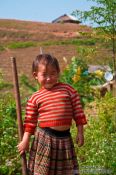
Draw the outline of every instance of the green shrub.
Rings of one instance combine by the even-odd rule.
[[[100,85],[104,83],[105,81],[104,77],[103,76],[103,72],[99,71],[100,72],[90,73],[88,71],[88,66],[85,60],[77,57],[73,57],[72,60],[71,64],[67,66],[67,67],[61,75],[61,81],[64,82],[65,82],[71,85],[78,91],[81,96],[82,104],[84,105],[88,102],[92,102],[90,101],[94,100],[94,91],[92,87],[94,85]]]
[[[18,171],[19,173],[20,171],[20,163],[19,154],[17,151],[16,144],[17,146],[18,141],[17,130],[16,113],[16,108],[14,100],[12,96],[13,95],[7,94],[5,95],[0,95],[0,174],[3,175],[16,175]]]
[[[96,103],[97,109],[96,107],[97,112],[97,116],[92,115],[88,116],[88,123],[86,127],[85,128],[85,144],[82,148],[78,148],[76,144],[75,142],[75,144],[79,162],[80,166],[80,171],[82,175],[88,174],[91,175],[95,174],[97,175],[106,174],[114,175],[116,171],[116,139],[115,135],[116,131],[116,114],[115,109],[116,99],[109,93],[107,93],[105,97],[96,100],[94,103]],[[75,126],[73,126],[72,131],[73,138],[75,138],[76,134],[75,130]]]

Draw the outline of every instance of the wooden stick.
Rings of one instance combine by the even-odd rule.
[[[21,141],[23,136],[23,125],[21,113],[21,109],[20,94],[18,80],[17,70],[16,61],[15,57],[11,57],[11,58],[13,73],[14,88],[15,92],[16,108],[17,115],[18,129],[19,141]],[[27,166],[26,155],[24,152],[21,157],[22,169],[22,175],[27,175]]]

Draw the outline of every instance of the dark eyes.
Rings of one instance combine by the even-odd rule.
[[[57,75],[56,71],[55,73],[48,74],[44,73],[46,74],[41,74],[41,76],[46,77],[53,77]]]

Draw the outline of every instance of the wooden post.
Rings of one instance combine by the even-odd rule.
[[[14,88],[15,92],[16,108],[17,115],[18,129],[19,141],[21,141],[23,136],[23,125],[21,113],[21,109],[20,94],[19,90],[18,77],[17,72],[16,59],[13,57],[11,57],[12,66],[13,74]],[[22,175],[27,175],[27,166],[26,155],[24,152],[21,157],[22,169]]]

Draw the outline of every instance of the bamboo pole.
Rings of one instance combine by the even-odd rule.
[[[12,66],[13,74],[14,89],[15,93],[16,107],[17,117],[18,127],[18,131],[19,141],[21,141],[23,136],[23,125],[21,113],[21,108],[20,95],[19,86],[18,79],[17,70],[16,61],[15,57],[11,57]],[[24,152],[21,156],[22,171],[22,175],[27,175],[27,166],[26,155]]]

